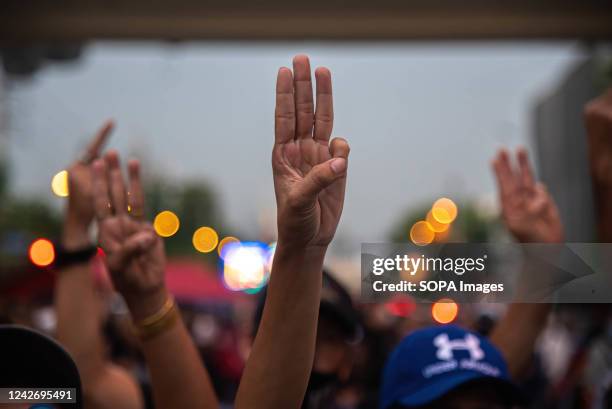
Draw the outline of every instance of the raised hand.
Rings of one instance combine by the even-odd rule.
[[[592,173],[595,183],[609,191],[612,187],[612,88],[608,91],[590,102],[586,107],[584,112],[589,141],[589,150]]]
[[[99,227],[99,243],[106,255],[106,263],[115,287],[123,296],[141,335],[143,352],[150,374],[155,407],[160,409],[215,408],[219,406],[209,378],[196,349],[181,319],[176,319],[178,313],[175,305],[164,284],[165,258],[163,243],[150,224],[141,220],[144,213],[144,198],[139,162],[135,160],[128,162],[129,186],[127,190],[121,170],[118,154],[112,151],[93,163],[94,208]],[[141,332],[145,327],[155,328],[154,332]]]
[[[89,144],[81,158],[72,164],[68,169],[68,174],[69,194],[66,212],[63,241],[65,246],[72,247],[77,247],[89,245],[89,238],[87,234],[88,229],[94,217],[94,212],[92,194],[92,177],[91,164],[100,154],[101,150],[113,129],[114,125],[113,121],[107,121],[100,129]]]
[[[260,325],[236,396],[235,407],[252,409],[301,408],[313,365],[322,282],[322,267],[327,248],[335,233],[343,207],[349,146],[345,140],[337,138],[330,142],[333,123],[333,111],[331,77],[329,70],[322,68],[316,69],[316,111],[314,103],[309,59],[303,55],[293,58],[293,71],[282,67],[278,73],[276,89],[275,140],[272,156],[272,164],[278,212],[278,241]]]
[[[333,109],[331,75],[327,68],[319,68],[315,71],[316,83],[316,112],[314,107],[310,64],[307,56],[301,55],[293,59],[293,74],[289,68],[282,67],[278,72],[276,92],[275,129],[275,143],[272,155],[272,163],[278,213],[279,242],[294,244],[301,246],[327,246],[333,238],[343,207],[349,146],[343,138],[334,138],[330,144],[333,122]]]
[[[602,95],[588,103],[585,109],[585,119],[588,136],[589,153],[594,192],[598,234],[598,239],[603,242],[612,242],[612,88]]]
[[[103,409],[120,407],[126,409],[140,409],[144,407],[142,395],[138,384],[130,373],[108,360],[105,353],[107,348],[102,331],[103,305],[96,291],[90,261],[82,259],[63,265],[57,265],[59,273],[56,280],[54,300],[57,318],[56,336],[58,340],[73,356],[81,376],[84,406],[95,409]],[[109,121],[102,126],[79,159],[68,168],[69,195],[65,214],[62,241],[63,248],[68,251],[79,251],[91,248],[91,240],[87,231],[94,217],[92,162],[100,155],[102,148],[113,128],[113,123]]]
[[[124,297],[135,319],[144,318],[159,310],[167,298],[164,282],[165,256],[163,243],[150,224],[141,220],[144,213],[144,195],[140,175],[139,161],[133,160],[128,163],[129,177],[129,192],[126,188],[117,152],[111,151],[102,159],[98,159],[93,164],[93,184],[95,212],[99,227],[99,243],[106,255],[106,263],[115,286]]]
[[[499,151],[492,163],[497,180],[500,197],[503,218],[506,225],[509,230],[519,242],[558,243],[564,240],[563,229],[558,210],[554,201],[543,184],[535,181],[526,150],[520,149],[517,153],[518,169],[512,165],[508,152],[504,150]]]

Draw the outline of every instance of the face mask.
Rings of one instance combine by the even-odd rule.
[[[335,390],[335,388],[339,383],[336,373],[324,373],[313,371],[310,376],[304,400],[302,405],[302,409],[314,409],[328,407],[328,401]]]

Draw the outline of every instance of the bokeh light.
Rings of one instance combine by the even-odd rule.
[[[219,255],[223,260],[225,257],[225,253],[226,253],[229,246],[225,246],[231,243],[238,243],[240,242],[238,238],[231,236],[227,236],[222,239],[219,243],[217,249]]]
[[[193,245],[196,250],[203,253],[208,253],[214,250],[219,242],[218,234],[213,228],[205,226],[199,228],[194,232],[192,240]]]
[[[266,267],[268,256],[267,245],[257,242],[248,242],[246,243],[230,243],[226,245],[225,257],[223,261],[223,279],[226,286],[230,289],[236,291],[244,291],[251,294],[256,292],[265,285],[269,277]]]
[[[435,321],[441,324],[447,324],[455,320],[458,314],[458,305],[451,299],[446,298],[440,300],[433,304],[432,309],[432,316]]]
[[[386,302],[385,307],[386,311],[392,315],[398,317],[407,317],[411,315],[416,309],[416,304],[414,300],[408,296],[400,295]]]
[[[262,290],[262,289],[264,286],[263,284],[262,286],[253,288],[245,288],[243,291],[248,294],[252,295],[257,293]]]
[[[420,264],[414,271],[412,268],[404,269],[403,268],[399,270],[399,274],[401,279],[405,281],[413,282],[417,282],[427,279],[429,274],[424,265]],[[409,253],[406,255],[410,258],[417,259],[421,257],[421,255],[417,253]]]
[[[55,256],[55,251],[54,246],[52,242],[44,238],[40,238],[33,241],[30,246],[28,252],[29,257],[32,263],[40,267],[44,267],[48,266],[54,262]]]
[[[443,224],[448,224],[453,222],[457,216],[458,211],[455,203],[451,199],[447,198],[439,198],[433,205],[431,210],[433,218],[437,221]]]
[[[69,196],[68,177],[68,173],[66,170],[62,170],[53,176],[51,183],[51,189],[53,193],[57,196],[61,197],[65,197]]]
[[[162,237],[169,237],[174,235],[178,231],[180,224],[179,218],[176,214],[169,210],[165,210],[157,214],[154,220],[154,228],[158,235]]]
[[[429,224],[425,221],[417,221],[412,227],[410,231],[410,238],[414,244],[422,246],[429,244],[433,241],[435,237],[435,233]]]
[[[433,217],[432,211],[430,210],[427,214],[425,221],[429,224],[432,230],[436,233],[441,233],[447,231],[449,228],[450,224],[446,223],[442,223],[437,220]]]

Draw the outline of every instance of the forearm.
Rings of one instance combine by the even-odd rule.
[[[313,364],[321,287],[323,261],[326,249],[319,247],[310,250],[285,248],[279,241],[276,252],[263,315],[250,357],[247,363],[236,399],[236,408],[299,408],[304,396]]]
[[[88,263],[65,268],[58,272],[57,282],[55,292],[55,302],[57,314],[57,337],[60,343],[65,346],[74,358],[83,379],[85,386],[90,375],[100,370],[104,360],[102,343],[101,324],[98,318],[100,314],[96,304],[95,294]]]
[[[74,358],[86,388],[91,380],[102,370],[104,362],[104,355],[99,306],[94,288],[93,279],[89,263],[80,263],[58,270],[55,292],[55,303],[57,314],[57,338],[68,350]],[[76,227],[67,223],[63,234],[62,245],[68,250],[74,250],[85,247],[90,244],[85,227]]]
[[[546,277],[551,271],[542,270],[540,263],[532,263],[533,257],[526,251],[526,260],[518,280],[514,302],[509,305],[507,311],[493,331],[491,341],[499,348],[506,360],[510,374],[514,379],[520,379],[528,368],[534,352],[537,340],[546,323],[551,307],[550,300],[543,299],[538,303],[523,301],[529,298],[530,291],[528,285],[534,276]]]
[[[57,326],[57,339],[71,354],[79,370],[83,386],[84,401],[88,408],[99,409],[121,407],[125,409],[137,409],[143,407],[142,397],[138,385],[130,374],[124,369],[115,365],[106,358],[102,327],[99,299],[95,289],[90,263],[74,264],[58,271],[55,293],[55,303],[58,321]],[[67,222],[63,233],[62,246],[67,250],[77,250],[90,245],[86,228],[76,223]]]
[[[142,341],[142,348],[150,374],[155,405],[159,409],[206,409],[218,407],[218,402],[207,372],[202,364],[202,360],[181,318],[179,317],[173,324],[162,332]],[[158,294],[153,296],[149,304],[154,307],[148,308],[146,300],[142,297],[136,302],[127,302],[134,320],[139,321],[153,314],[168,296],[165,289]]]
[[[508,365],[508,369],[512,377],[516,379],[520,379],[528,367],[534,351],[536,342],[547,321],[548,315],[552,308],[551,304],[545,303],[512,303],[499,323],[494,329],[491,336],[492,343],[498,347],[506,360]]]

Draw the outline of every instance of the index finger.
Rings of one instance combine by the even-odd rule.
[[[501,149],[494,160],[493,165],[494,171],[497,179],[499,192],[502,199],[503,200],[511,196],[515,193],[518,186],[514,173],[510,164],[508,153],[505,149]]]
[[[523,148],[520,148],[517,153],[518,161],[521,174],[521,182],[523,187],[529,189],[535,188],[535,180],[532,169],[531,165],[530,165],[527,151]]]
[[[99,156],[101,148],[106,142],[110,134],[114,128],[114,121],[108,119],[98,131],[93,139],[88,146],[86,152],[87,156],[90,160],[95,158]]]

